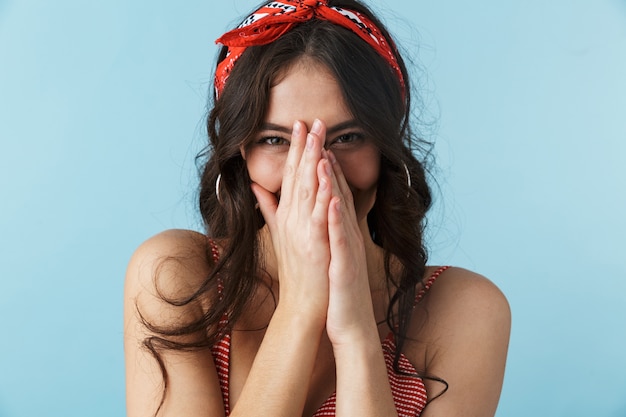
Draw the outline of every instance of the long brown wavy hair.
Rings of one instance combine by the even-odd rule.
[[[213,104],[207,119],[208,145],[197,157],[201,172],[199,199],[199,208],[208,236],[222,243],[222,252],[218,262],[193,294],[181,300],[165,300],[174,305],[184,306],[199,299],[211,299],[203,316],[193,322],[174,328],[164,328],[144,320],[152,335],[143,342],[159,362],[165,382],[164,396],[167,388],[167,371],[159,353],[162,349],[186,350],[207,348],[213,345],[239,318],[262,280],[263,269],[258,232],[265,222],[255,206],[256,201],[250,187],[251,182],[240,149],[249,145],[262,125],[268,106],[270,89],[294,63],[305,57],[325,66],[337,80],[348,108],[368,137],[372,139],[380,151],[381,165],[375,204],[367,217],[372,240],[384,250],[384,267],[388,289],[392,295],[386,317],[389,327],[394,330],[396,348],[394,365],[396,369],[406,338],[417,286],[424,276],[427,254],[423,239],[426,213],[432,203],[424,162],[430,150],[430,144],[414,135],[410,125],[411,107],[411,85],[405,64],[399,53],[396,58],[405,80],[404,92],[395,73],[385,59],[351,31],[329,22],[314,19],[299,25],[270,44],[247,48],[234,67],[222,93],[211,100]],[[353,0],[330,0],[328,5],[358,11],[372,20],[391,43],[389,32],[365,5]],[[182,335],[194,335],[193,342],[182,343],[173,339]],[[230,317],[227,328],[220,327],[219,322],[224,315]],[[223,46],[218,57],[218,62],[224,59],[227,51]],[[218,282],[222,283],[221,297],[216,297]],[[220,173],[219,198],[216,194],[216,181]],[[392,259],[400,265],[399,272],[391,267]]]

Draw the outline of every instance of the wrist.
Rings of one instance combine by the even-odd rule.
[[[311,332],[321,334],[325,326],[326,315],[324,308],[318,308],[314,305],[306,305],[279,301],[271,320],[275,325],[284,326],[295,330],[298,332]]]
[[[334,349],[349,350],[354,350],[364,346],[375,346],[380,345],[380,338],[377,324],[374,317],[373,312],[361,312],[356,314],[352,319],[345,318],[340,321],[329,319],[326,324],[329,338]]]
[[[379,355],[382,351],[382,346],[378,332],[376,328],[366,331],[363,329],[362,331],[348,332],[343,333],[340,337],[335,337],[331,338],[331,342],[333,349],[334,355],[338,361],[340,357],[349,360],[357,360],[357,358],[370,358]]]

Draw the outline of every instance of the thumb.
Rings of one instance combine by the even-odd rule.
[[[256,183],[252,183],[251,188],[256,198],[259,205],[259,208],[270,231],[273,235],[276,223],[276,211],[278,207],[278,201],[275,195]]]

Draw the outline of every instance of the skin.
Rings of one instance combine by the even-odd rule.
[[[260,232],[269,283],[278,299],[277,305],[261,285],[232,335],[230,382],[231,416],[311,416],[334,390],[337,391],[337,416],[396,416],[380,341],[390,332],[383,323],[390,294],[385,292],[381,249],[372,242],[365,219],[375,200],[381,158],[372,141],[365,137],[345,105],[337,83],[325,68],[307,59],[294,64],[271,90],[269,108],[265,125],[252,145],[241,148],[266,225]],[[451,385],[447,393],[429,405],[421,416],[485,416],[494,415],[502,384],[510,326],[510,312],[505,298],[489,280],[469,271],[453,268],[445,271],[415,310],[404,353],[416,368],[445,379]],[[167,231],[147,241],[137,250],[128,267],[125,294],[125,337],[128,416],[152,416],[160,397],[160,374],[153,359],[139,346],[146,333],[136,316],[136,302],[148,318],[167,325],[201,315],[206,306],[200,301],[183,312],[163,302],[156,294],[155,275],[161,291],[169,295],[185,295],[206,276],[206,237],[187,231]],[[170,387],[161,415],[224,416],[224,411],[216,371],[209,352],[163,352],[170,374]],[[163,256],[184,256],[185,264],[156,270]],[[430,397],[438,394],[443,386],[425,380]]]

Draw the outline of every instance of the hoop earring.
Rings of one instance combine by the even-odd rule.
[[[412,183],[411,184],[411,179],[410,172],[406,164],[406,163],[402,162],[406,174],[408,191],[407,192],[407,198],[409,197]]]
[[[220,189],[221,177],[221,173],[219,173],[216,180],[215,185],[215,191],[216,197],[219,203],[222,204],[222,201],[220,195]]]

